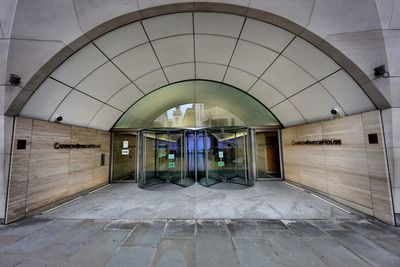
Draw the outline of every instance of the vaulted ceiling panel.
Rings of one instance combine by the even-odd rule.
[[[120,55],[112,60],[130,79],[134,80],[150,72],[160,68],[160,65],[154,52],[150,44],[146,43],[128,51]]]
[[[192,13],[179,13],[177,14],[173,14],[155,17],[148,19],[143,20],[143,24],[150,39],[151,40],[167,37],[175,35],[186,34],[193,34]]]
[[[94,41],[94,42],[99,48],[102,51],[110,58],[112,58],[123,52],[127,51],[129,49],[148,42],[148,39],[146,35],[140,22],[132,23],[110,32],[102,36]]]
[[[98,99],[102,101],[106,101],[120,89],[130,83],[129,79],[110,62],[108,62],[97,69],[76,86],[76,90],[77,89]]]
[[[283,55],[287,57],[296,63],[310,73],[314,77],[319,80],[340,69],[340,66],[336,64],[333,60],[316,47],[302,39],[298,37],[284,50]]]
[[[74,54],[52,73],[51,76],[58,80],[67,84],[71,86],[75,86],[84,78],[98,67],[104,63],[108,60],[102,53],[99,49],[97,49],[93,44],[89,44],[84,47]]]
[[[195,35],[195,45],[196,61],[199,62],[217,63],[218,64],[228,65],[234,49],[236,43],[236,39],[226,37],[207,35]]]
[[[257,99],[267,107],[270,108],[286,99],[285,98],[285,96],[284,96],[276,89],[267,83],[260,79],[255,84],[249,91],[249,95],[250,94]]]
[[[221,82],[227,69],[227,66],[223,65],[214,64],[208,63],[196,63],[196,78],[199,79],[205,79],[217,81]]]
[[[189,62],[194,62],[194,58],[193,35],[183,35],[179,36],[161,39],[153,42],[154,49],[163,67],[175,64]]]
[[[267,23],[257,20],[248,18],[245,24],[240,38],[249,41],[256,43],[269,48],[279,53],[287,46],[294,37],[293,34],[283,29]]]
[[[230,65],[237,68],[251,73],[256,76],[260,76],[273,61],[278,55],[277,53],[273,51],[258,45],[245,41],[240,40],[238,43],[231,61]]]
[[[131,105],[145,95],[133,84],[130,84],[123,88],[110,98],[110,99],[107,103],[112,106],[120,110],[124,111]]]
[[[167,84],[168,84],[168,82],[165,76],[163,71],[160,69],[155,71],[154,71],[142,77],[135,81],[135,83],[145,94],[149,93],[154,90]]]
[[[244,21],[244,17],[233,15],[228,14],[199,12],[194,14],[194,30],[195,34],[208,34],[223,35],[232,37],[237,38],[239,35]]]
[[[88,127],[104,130],[107,130],[111,128],[118,119],[123,113],[120,111],[107,105],[103,105],[93,118],[88,125]]]
[[[250,88],[256,81],[257,77],[250,74],[246,72],[233,68],[229,67],[227,71],[226,76],[224,80],[224,82],[240,89],[247,92]]]
[[[306,122],[302,116],[295,107],[289,100],[287,100],[271,108],[271,110],[284,126],[287,127],[299,124],[302,124]]]
[[[48,120],[58,105],[68,94],[72,89],[69,87],[52,79],[47,79],[38,89],[31,97],[27,104],[24,107],[21,112],[22,117],[23,116],[44,120]]]
[[[81,126],[87,126],[93,117],[101,107],[104,104],[86,95],[75,90],[73,90],[61,103],[56,110],[50,120],[53,121],[59,116],[63,116],[63,123],[71,124]]]
[[[297,108],[306,120],[308,122],[312,122],[332,117],[331,112],[332,109],[337,109],[341,116],[345,115],[342,109],[331,95],[319,84],[315,84],[309,88],[290,98],[290,100]]]
[[[321,81],[321,83],[335,98],[341,105],[344,110],[348,115],[372,110],[374,109],[374,105],[367,95],[362,91],[358,85],[348,74],[341,70],[334,74]]]
[[[186,63],[184,64],[179,64],[167,67],[164,70],[169,82],[172,83],[179,81],[194,79],[195,79],[195,74],[194,63]]]
[[[284,57],[280,56],[272,65],[261,78],[265,81],[269,83],[279,90],[281,93],[287,97],[289,97],[294,94],[316,82],[317,81],[304,70],[289,60]]]

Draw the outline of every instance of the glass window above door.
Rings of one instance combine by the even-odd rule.
[[[191,80],[173,84],[163,87],[148,94],[139,100],[128,109],[121,117],[113,128],[119,129],[124,128],[136,128],[181,127],[197,128],[202,127],[239,126],[279,126],[280,124],[271,112],[259,102],[245,92],[241,90],[225,84],[203,80]]]

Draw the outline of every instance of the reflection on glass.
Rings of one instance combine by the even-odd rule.
[[[223,126],[244,126],[244,123],[235,115],[231,112],[227,110],[217,106],[208,104],[200,103],[192,103],[175,107],[168,110],[156,118],[150,126],[156,128],[160,127],[167,128],[177,128],[181,127],[196,128],[204,127]]]
[[[248,126],[276,126],[280,124],[268,109],[248,94],[243,91],[222,83],[200,80],[193,80],[172,84],[151,92],[131,106],[117,122],[115,128],[141,128],[164,127],[180,127],[182,126],[193,127],[243,126],[244,122]]]
[[[134,180],[136,176],[136,171],[137,149],[137,136],[133,134],[115,134],[114,137],[113,165],[112,174],[112,181],[130,180]]]
[[[222,182],[228,182],[246,185],[253,185],[253,177],[249,177],[248,152],[248,133],[247,129],[237,130],[230,130],[226,131],[219,129],[212,130],[208,129],[207,131],[206,158],[205,156],[206,164],[206,176],[199,179],[200,184],[207,186]]]
[[[280,167],[279,144],[278,131],[269,131],[265,132],[256,132],[256,144],[257,166],[257,174],[258,178],[281,178]]]

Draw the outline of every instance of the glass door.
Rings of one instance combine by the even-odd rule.
[[[141,170],[139,178],[139,186],[143,188],[154,185],[164,183],[172,183],[183,186],[187,186],[193,183],[195,181],[187,178],[185,168],[186,163],[185,160],[186,156],[185,149],[186,148],[184,130],[143,130],[141,133],[141,151],[140,162]]]
[[[205,156],[204,154],[205,164],[205,176],[199,179],[199,183],[205,186],[211,186],[218,183],[225,182],[241,184],[250,186],[254,185],[254,176],[250,170],[249,162],[249,158],[251,154],[251,146],[249,143],[250,130],[246,128],[230,129],[220,129],[207,129],[204,136]]]

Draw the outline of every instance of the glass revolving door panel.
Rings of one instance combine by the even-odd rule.
[[[160,130],[143,130],[141,133],[141,144],[140,167],[139,184],[141,188],[163,183],[172,183],[183,186],[189,186],[195,182],[191,179],[186,179],[185,170],[184,133],[182,130],[168,130],[164,131]]]
[[[239,129],[207,129],[204,142],[206,147],[205,152],[205,177],[198,179],[199,183],[205,186],[211,186],[218,183],[225,182],[234,183],[251,186],[254,185],[254,178],[250,175],[249,160],[249,130],[245,128]]]

